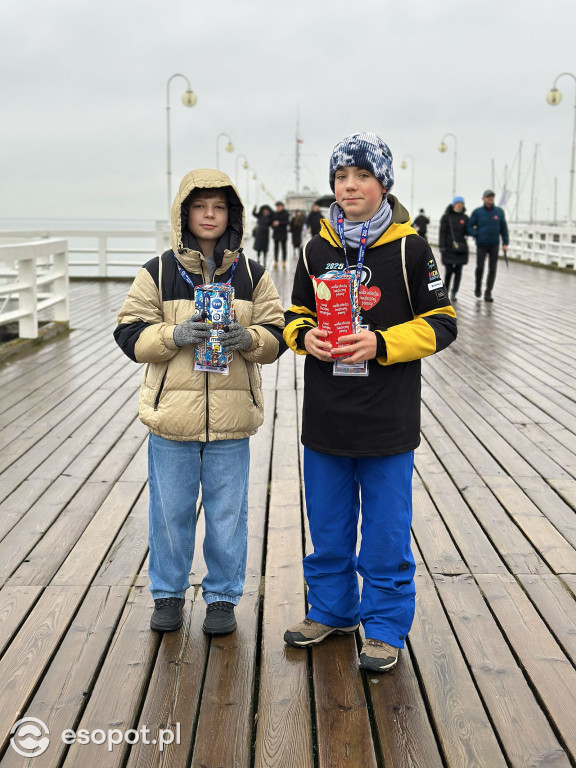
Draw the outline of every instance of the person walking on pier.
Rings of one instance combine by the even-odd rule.
[[[273,233],[274,247],[274,267],[278,267],[278,259],[280,248],[282,252],[282,267],[285,268],[287,255],[287,243],[289,220],[289,213],[285,208],[283,202],[279,201],[276,204],[276,210],[271,217],[271,225]]]
[[[501,238],[503,251],[507,253],[509,240],[508,229],[503,209],[494,205],[495,193],[490,189],[486,189],[482,195],[483,205],[472,212],[467,227],[467,233],[476,239],[477,253],[477,258],[475,274],[475,296],[481,299],[485,259],[488,257],[489,264],[484,299],[487,303],[493,301],[492,293],[496,277],[500,240]]]
[[[412,223],[412,225],[418,234],[423,238],[427,240],[427,229],[430,222],[429,218],[425,214],[424,208],[419,209],[419,214]]]
[[[311,209],[307,216],[306,223],[312,237],[320,233],[321,226],[322,214],[320,207],[316,202],[311,207]]]
[[[296,211],[290,222],[290,230],[292,245],[295,257],[299,256],[301,249],[303,228],[305,223],[303,213],[299,210]]]
[[[254,238],[253,245],[253,249],[257,255],[257,261],[265,266],[269,245],[269,234],[271,217],[273,212],[269,205],[262,205],[259,210],[254,205],[253,214],[257,221],[253,234]]]
[[[305,495],[314,552],[303,560],[310,609],[305,619],[285,631],[284,642],[297,647],[313,646],[332,634],[353,633],[362,621],[366,638],[360,656],[360,667],[372,671],[387,671],[395,665],[413,620],[415,603],[414,562],[410,544],[414,450],[420,442],[420,359],[446,348],[456,337],[456,320],[429,244],[410,227],[408,211],[389,193],[393,183],[392,155],[387,145],[374,133],[357,133],[337,143],[330,160],[329,180],[336,197],[319,235],[308,242],[296,268],[291,306],[286,313],[285,341],[294,352],[306,356],[302,429]],[[340,337],[338,350],[325,340],[328,333],[318,327],[313,280],[331,269],[353,274],[358,290],[363,329]],[[361,509],[362,521],[360,554],[356,558],[357,524]],[[343,362],[332,359],[335,353],[349,355]],[[364,578],[361,599],[358,587],[358,573]]]
[[[466,230],[468,218],[465,212],[465,201],[463,197],[457,195],[447,208],[440,221],[439,234],[439,249],[441,253],[442,261],[446,268],[445,275],[445,290],[450,293],[450,285],[453,277],[452,291],[450,297],[452,302],[456,301],[461,279],[463,265],[468,264],[468,245],[466,239]]]
[[[283,310],[275,286],[264,267],[246,257],[241,248],[245,224],[243,204],[229,178],[217,170],[195,170],[184,176],[172,207],[171,249],[148,262],[137,274],[118,317],[115,339],[126,355],[135,362],[147,364],[140,393],[139,417],[150,430],[148,446],[150,582],[155,605],[150,628],[165,632],[179,629],[195,544],[196,508],[200,485],[206,528],[203,546],[207,572],[201,583],[207,608],[203,629],[209,635],[227,634],[236,628],[234,609],[243,592],[247,552],[249,439],[263,422],[264,408],[259,365],[273,362],[283,350]],[[234,353],[224,372],[209,372],[195,361],[195,348],[212,334],[210,326],[194,308],[195,288],[213,282],[234,287],[235,322],[226,327],[221,339],[224,349]]]

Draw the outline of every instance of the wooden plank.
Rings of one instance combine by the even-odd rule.
[[[83,595],[83,589],[78,587],[48,587],[37,602],[24,624],[0,661],[0,750],[5,746],[9,738],[11,726],[21,717],[35,688],[68,626]]]
[[[574,598],[559,579],[553,575],[538,576],[530,575],[518,575],[519,581],[568,657],[576,664],[576,614]]]
[[[448,768],[487,768],[504,768],[507,764],[469,671],[437,595],[433,581],[422,565],[420,552],[416,548],[414,553],[417,561],[416,588],[416,615],[409,637],[410,648],[422,682],[444,759]]]
[[[143,488],[142,482],[132,482],[119,479],[78,540],[53,578],[51,583],[56,585],[73,584],[89,584],[97,573],[107,553],[112,546],[115,538],[141,493]]]
[[[519,585],[512,577],[499,575],[477,575],[477,581],[516,655],[536,689],[551,719],[562,738],[566,747],[572,754],[576,754],[576,731],[574,727],[574,713],[576,709],[576,672]]]
[[[6,587],[0,591],[0,656],[11,641],[16,632],[40,596],[42,591],[42,587]]]
[[[24,713],[24,717],[36,717],[46,724],[50,732],[50,743],[47,750],[34,758],[33,765],[37,768],[52,768],[60,763],[67,748],[61,737],[66,729],[74,729],[91,691],[109,643],[125,605],[129,590],[125,588],[94,587],[89,590],[78,612],[65,636],[38,689]],[[22,757],[12,750],[8,750],[2,761],[3,768],[23,768],[31,765],[29,758]]]
[[[273,452],[264,597],[258,714],[255,750],[255,768],[312,768],[313,764],[308,675],[307,651],[286,646],[283,641],[283,630],[305,616],[304,586],[301,563],[302,553],[302,529],[296,424],[296,396],[294,388],[294,360],[286,355],[280,359],[279,370],[277,412]]]
[[[98,728],[107,731],[113,728],[126,732],[137,721],[143,697],[147,687],[161,637],[159,633],[151,631],[149,625],[151,611],[149,591],[135,586],[127,603],[111,645],[88,702],[76,730],[86,729],[91,732]],[[76,741],[70,747],[63,765],[67,768],[80,766],[84,768],[114,768],[124,765],[129,746],[125,743],[119,744],[109,751],[103,745],[94,743],[80,744]]]
[[[570,760],[555,736],[546,717],[525,679],[523,674],[471,576],[447,577],[435,576],[435,582],[451,623],[471,670],[510,764],[516,768],[523,768],[527,766],[548,765],[569,768]]]
[[[205,668],[210,645],[207,637],[201,630],[204,614],[204,602],[187,599],[184,615],[184,622],[181,630],[163,635],[144,703],[136,728],[147,726],[152,734],[159,734],[160,729],[168,729],[175,733],[179,727],[180,739],[176,739],[160,753],[160,743],[146,745],[141,741],[131,749],[126,768],[151,768],[160,765],[164,768],[179,768],[188,764],[195,734],[195,726],[202,688]],[[215,730],[214,726],[208,728],[210,737],[214,738]]]
[[[356,765],[365,768],[376,768],[376,757],[373,744],[365,692],[359,667],[355,636],[330,637],[319,646],[312,649],[314,696],[316,715],[318,768],[343,768]]]
[[[401,653],[396,667],[384,675],[366,675],[367,684],[372,704],[372,713],[377,731],[380,749],[386,768],[443,768],[444,764],[441,758],[426,708],[426,701],[419,685],[409,648],[407,646]]]
[[[275,394],[272,388],[265,387],[265,419],[263,425],[251,440],[247,565],[244,593],[235,612],[238,627],[235,633],[211,640],[192,762],[192,766],[250,766],[251,755],[260,598],[260,588],[266,520],[266,506],[273,434]],[[224,739],[213,739],[214,731],[234,735]],[[204,571],[205,565],[192,565],[193,569]]]

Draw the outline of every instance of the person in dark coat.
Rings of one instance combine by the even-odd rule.
[[[466,232],[468,217],[465,212],[465,201],[463,197],[457,195],[447,208],[440,221],[439,236],[439,246],[443,264],[446,268],[444,284],[447,292],[450,292],[450,285],[453,275],[454,279],[452,287],[451,302],[456,301],[462,273],[462,268],[468,261],[469,253],[466,238]]]
[[[419,214],[412,223],[413,228],[417,231],[418,235],[422,237],[427,240],[427,228],[430,222],[429,218],[425,216],[425,212],[423,208],[419,209]]]
[[[253,248],[257,255],[257,261],[265,266],[269,245],[269,230],[272,213],[272,209],[267,205],[262,205],[258,211],[255,205],[252,214],[257,219],[257,223],[253,231],[254,239]],[[262,254],[262,262],[259,261]]]
[[[508,250],[509,236],[505,215],[502,208],[494,205],[495,195],[494,190],[486,189],[482,195],[483,206],[475,209],[468,222],[467,233],[475,238],[477,249],[477,257],[475,275],[475,297],[481,298],[485,259],[488,257],[488,273],[484,296],[486,302],[493,302],[492,292],[495,282],[497,269],[500,240],[502,240],[502,246],[505,256]]]
[[[296,258],[300,254],[302,242],[302,233],[305,221],[304,222],[304,217],[301,211],[297,210],[290,223],[290,229],[292,244]]]
[[[321,226],[320,222],[323,217],[321,212],[320,207],[317,203],[314,203],[311,208],[306,220],[307,225],[310,230],[310,233],[312,237],[320,233]]]
[[[282,251],[282,267],[285,268],[287,255],[287,241],[289,221],[289,215],[284,206],[283,202],[278,201],[276,204],[276,210],[271,217],[271,226],[273,230],[274,250],[274,266],[278,267],[278,254],[280,246]]]

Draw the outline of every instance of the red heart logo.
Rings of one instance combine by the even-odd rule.
[[[359,288],[359,302],[363,309],[368,310],[372,309],[379,301],[381,297],[381,292],[379,288],[375,286],[368,288],[362,284]]]

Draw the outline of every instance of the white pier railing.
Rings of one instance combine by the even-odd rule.
[[[64,238],[68,241],[69,273],[71,277],[87,278],[94,277],[100,278],[133,277],[144,263],[170,247],[170,232],[165,222],[159,222],[155,229],[133,230],[60,229],[40,230],[8,230],[0,231],[0,241],[32,240],[50,238]]]
[[[39,336],[39,313],[52,307],[52,319],[61,322],[69,322],[68,265],[67,240],[63,239],[47,239],[31,242],[0,245],[0,327],[18,321],[18,337],[33,339]]]
[[[508,223],[510,241],[508,254],[509,258],[541,265],[576,269],[576,227],[569,227],[565,225],[558,225],[518,223]],[[432,222],[428,230],[428,239],[431,244],[437,246],[438,240],[439,222]],[[471,256],[476,252],[473,237],[468,239]]]

